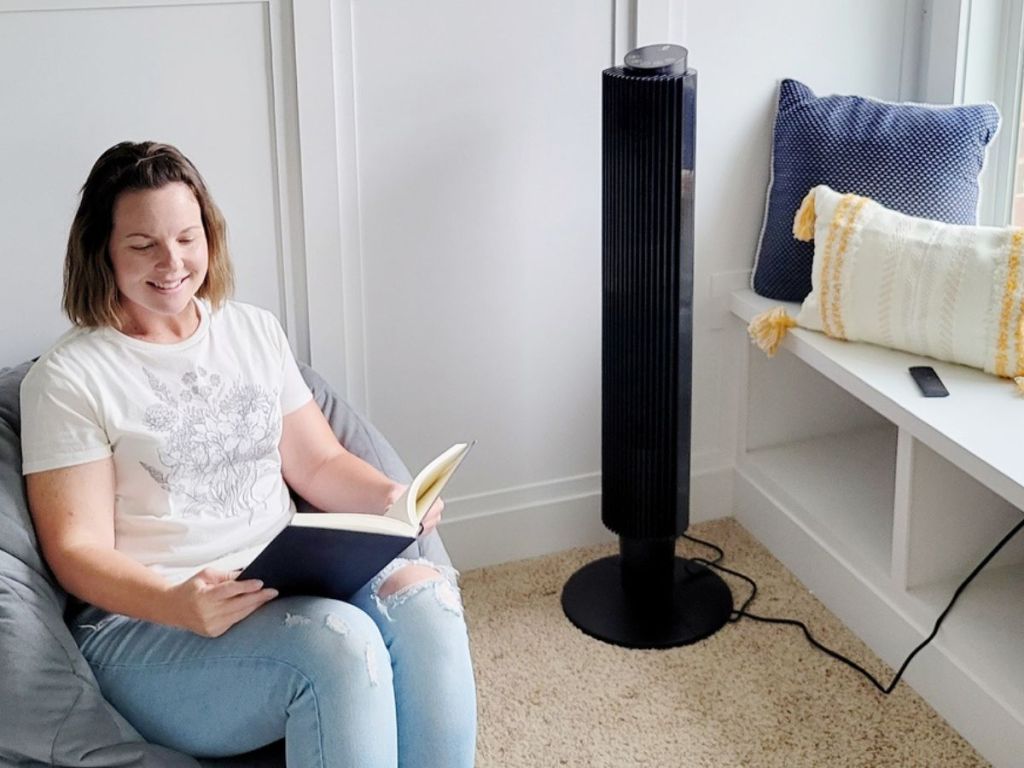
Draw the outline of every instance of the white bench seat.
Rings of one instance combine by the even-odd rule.
[[[1021,518],[1024,500],[1024,397],[1013,383],[973,369],[866,344],[845,342],[799,328],[791,329],[775,358],[769,359],[746,339],[745,326],[752,317],[779,304],[744,289],[730,296],[740,354],[741,388],[735,501],[737,518],[894,669],[925,636],[963,578]],[[932,644],[915,659],[904,678],[995,766],[1020,766],[1024,757],[1024,531],[982,573],[960,599]],[[913,365],[932,365],[951,394],[945,398],[923,398],[906,370]],[[851,675],[851,685],[868,684]],[[794,317],[799,305],[786,305]]]

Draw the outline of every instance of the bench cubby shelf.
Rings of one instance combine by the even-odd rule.
[[[743,290],[731,295],[740,359],[739,426],[735,497],[736,517],[894,670],[929,631],[961,581],[1024,514],[1024,398],[1011,382],[971,369],[865,344],[842,342],[808,330],[792,329],[776,357],[770,359],[748,342],[744,326],[755,314],[780,304]],[[1024,759],[1024,531],[993,560],[962,595],[933,642],[911,663],[904,678],[994,766],[1021,766]],[[948,398],[922,398],[906,369],[920,364],[933,365],[951,393]],[[850,685],[869,684],[851,673]],[[787,305],[794,317],[799,305]]]

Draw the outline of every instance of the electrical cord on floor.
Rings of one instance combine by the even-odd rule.
[[[733,611],[729,621],[734,623],[745,617],[758,622],[794,626],[800,628],[810,644],[863,675],[883,694],[888,695],[894,690],[913,658],[935,638],[940,626],[962,593],[973,580],[996,555],[1024,526],[1024,520],[1020,520],[979,563],[957,588],[947,606],[938,617],[930,634],[907,657],[888,686],[885,686],[869,672],[857,663],[817,641],[804,623],[797,620],[765,617],[750,613],[747,609],[757,595],[757,584],[753,579],[737,571],[724,567],[718,563],[724,556],[722,549],[711,543],[683,534],[684,538],[715,550],[718,556],[712,561],[701,558],[690,558],[695,562],[706,565],[746,581],[751,587],[751,592],[740,608]]]
[[[714,544],[687,534],[683,532],[682,537],[683,538],[711,549],[715,551],[717,555],[715,559],[708,564],[718,564],[724,557],[724,552],[721,548]]]

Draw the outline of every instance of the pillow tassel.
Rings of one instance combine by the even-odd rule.
[[[814,239],[814,233],[816,216],[815,211],[815,188],[812,188],[805,196],[795,215],[793,226],[793,236],[800,241],[809,242]]]
[[[1024,394],[1024,376],[1018,376],[1013,379],[1020,393]]]
[[[748,333],[755,344],[766,353],[767,357],[772,357],[776,354],[781,343],[790,328],[796,325],[796,320],[787,313],[785,307],[777,307],[759,314],[753,318],[748,326]]]

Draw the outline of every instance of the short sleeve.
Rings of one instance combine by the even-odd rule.
[[[104,459],[113,453],[94,399],[83,385],[51,359],[45,356],[31,368],[22,383],[20,392],[21,412],[21,437],[23,460],[22,471],[25,475]]]
[[[281,413],[283,417],[303,406],[313,398],[312,393],[302,376],[299,370],[286,335],[275,317],[273,325],[281,355],[282,373],[282,382],[280,399]]]

